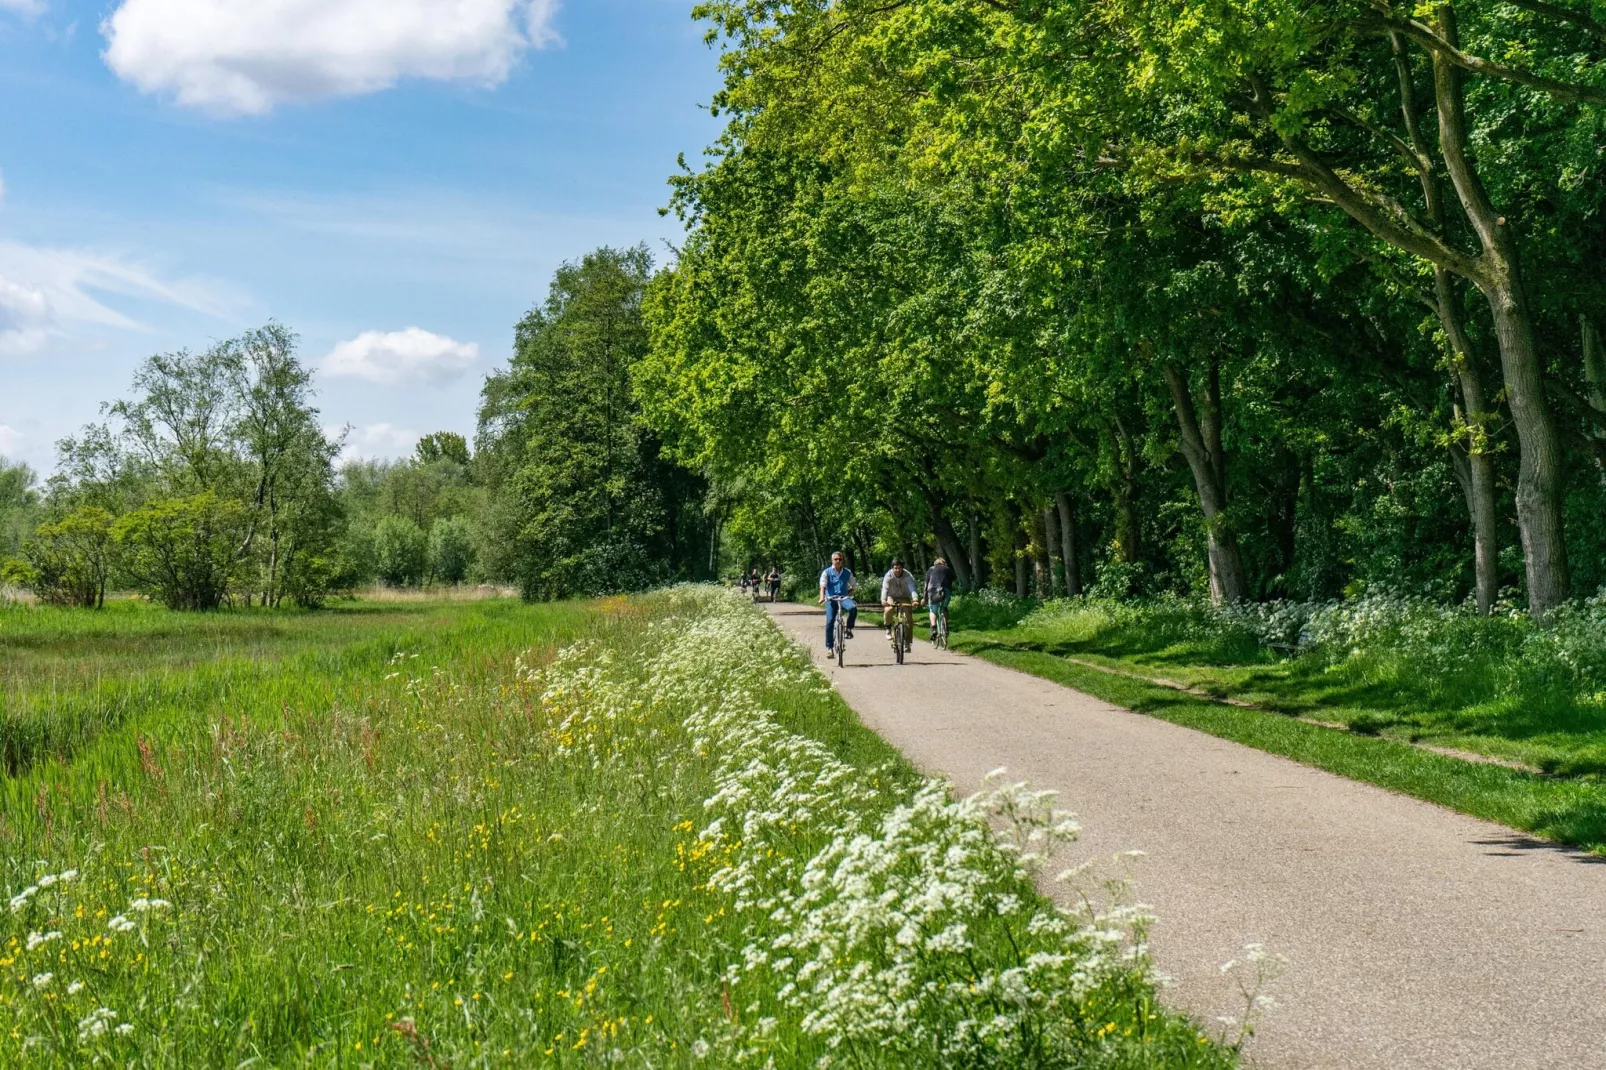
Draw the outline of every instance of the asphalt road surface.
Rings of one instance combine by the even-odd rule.
[[[1254,941],[1290,960],[1269,990],[1275,1001],[1246,1049],[1252,1065],[1279,1068],[1606,1068],[1606,860],[1530,839],[1521,833],[1123,709],[1053,683],[920,643],[899,667],[877,626],[859,627],[843,669],[825,660],[822,613],[810,606],[766,606],[780,627],[805,644],[859,717],[928,773],[949,778],[961,794],[975,790],[986,772],[1004,765],[1013,777],[1056,790],[1084,827],[1073,858],[1104,858],[1137,849],[1136,898],[1158,914],[1151,942],[1158,969],[1174,980],[1166,1000],[1217,1032],[1216,1017],[1241,1014],[1243,997],[1218,967]]]

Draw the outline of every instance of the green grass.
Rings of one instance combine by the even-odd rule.
[[[682,724],[688,710],[657,696],[643,666],[665,640],[655,621],[688,626],[685,604],[661,597],[528,607],[511,601],[357,606],[329,613],[178,615],[130,605],[99,614],[20,609],[3,619],[8,729],[17,761],[0,797],[0,877],[9,896],[39,888],[0,919],[0,1065],[241,1066],[710,1065],[696,1050],[749,1017],[749,997],[725,973],[751,935],[709,876],[719,862],[701,836],[718,760]],[[822,744],[893,806],[917,785],[915,772],[814,677],[800,653],[743,668],[742,680],[783,727]],[[1223,1066],[1232,1059],[1157,1006],[1145,982],[1089,994],[1087,1042],[1102,1066]],[[598,673],[589,684],[552,692],[544,669],[557,647],[578,641]],[[830,1049],[785,1028],[769,1042],[778,1066],[810,1066]],[[820,844],[802,833],[787,849],[803,859]],[[622,720],[590,717],[614,695]],[[71,869],[77,880],[41,887],[40,877]],[[866,1050],[851,1065],[900,1065]],[[139,913],[133,901],[161,898],[171,907]],[[97,1034],[96,1008],[117,1012]]]
[[[1444,632],[1420,649],[1387,639],[1350,651],[1317,650],[1295,657],[1264,648],[1249,633],[1202,619],[1198,610],[1181,605],[1115,607],[1092,603],[1063,604],[1001,624],[966,606],[956,616],[955,627],[987,632],[994,641],[1167,679],[1218,697],[1229,697],[1281,712],[1346,724],[1365,734],[1471,752],[1563,777],[1588,779],[1606,774],[1606,692],[1581,682],[1545,644],[1531,644],[1536,628],[1525,620],[1458,618],[1434,624]]]
[[[957,613],[951,647],[1091,693],[1112,703],[1564,843],[1606,854],[1606,786],[1592,770],[1562,777],[1464,760],[1411,745],[1418,741],[1507,758],[1533,759],[1537,745],[1529,729],[1510,716],[1481,721],[1475,706],[1433,711],[1412,706],[1409,686],[1394,687],[1376,664],[1325,673],[1310,663],[1277,659],[1275,654],[1230,636],[1224,639],[1134,621],[1103,628],[1092,614],[1058,627],[1033,627],[1031,620],[999,630],[957,629],[964,619]],[[1582,725],[1574,732],[1564,720],[1550,725],[1545,746],[1566,750],[1583,763],[1597,743],[1595,726]],[[1267,706],[1264,710],[1248,709],[1075,663],[1068,658],[1194,688],[1216,698],[1230,697]],[[1306,723],[1294,714],[1350,726],[1349,732]],[[1561,763],[1558,754],[1550,753],[1552,768]]]

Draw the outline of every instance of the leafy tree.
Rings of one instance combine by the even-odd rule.
[[[14,569],[15,578],[48,604],[99,608],[103,607],[108,578],[114,566],[113,516],[97,506],[85,506],[71,512],[57,520],[39,525],[23,549],[21,567]]]
[[[638,588],[692,570],[702,548],[694,532],[702,487],[660,459],[657,441],[641,422],[629,375],[648,347],[641,305],[652,267],[645,247],[623,250],[603,248],[557,270],[547,300],[519,323],[510,367],[488,378],[481,405],[478,450],[497,505],[491,516],[492,540],[507,548],[491,565],[515,575],[526,597],[552,597]]]
[[[455,585],[465,581],[473,567],[476,551],[476,532],[471,522],[464,516],[437,519],[430,529],[428,551],[428,571],[434,581]]]
[[[391,515],[381,518],[373,532],[373,554],[378,577],[391,587],[416,586],[423,582],[428,562],[428,540],[422,529],[408,517]]]
[[[35,488],[36,475],[28,465],[0,457],[0,561],[17,553],[33,527],[38,504],[38,496]]]
[[[252,522],[248,510],[238,501],[220,497],[215,491],[207,490],[187,497],[155,500],[118,519],[111,530],[124,567],[138,590],[174,610],[215,610],[228,601],[241,579],[241,560],[236,550]]]
[[[447,431],[442,431],[423,436],[415,446],[415,457],[420,464],[428,465],[445,460],[464,468],[469,466],[471,459],[468,443],[462,435]]]

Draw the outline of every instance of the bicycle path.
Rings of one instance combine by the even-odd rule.
[[[778,626],[804,644],[860,718],[928,773],[951,778],[959,794],[972,791],[999,765],[1036,786],[1056,788],[1084,827],[1071,858],[1104,857],[1135,848],[1147,853],[1135,870],[1137,898],[1155,909],[1152,949],[1158,968],[1175,980],[1165,999],[1217,1032],[1216,1017],[1241,1014],[1243,999],[1218,967],[1255,941],[1290,960],[1269,991],[1275,1000],[1246,1049],[1252,1065],[1281,1068],[1504,1070],[1606,1065],[1606,859],[1533,840],[1518,832],[1120,708],[1060,685],[921,643],[899,667],[879,628],[864,625],[848,648],[846,667],[825,660],[822,613],[810,606],[766,605]]]

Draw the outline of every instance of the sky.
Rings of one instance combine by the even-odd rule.
[[[692,0],[89,0],[0,0],[0,454],[50,472],[58,439],[99,418],[100,404],[126,395],[137,363],[153,353],[198,349],[274,319],[299,333],[301,359],[316,370],[323,423],[349,430],[347,456],[392,457],[409,453],[418,435],[444,429],[471,435],[482,378],[508,358],[515,322],[544,296],[554,269],[598,246],[647,242],[660,262],[682,233],[675,218],[660,216],[679,152],[694,162],[719,129],[705,108],[718,83],[717,58],[688,14]]]

